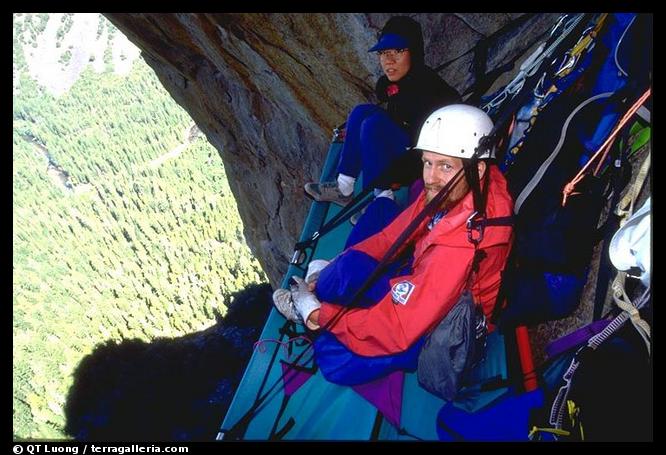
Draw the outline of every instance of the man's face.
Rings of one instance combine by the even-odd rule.
[[[403,78],[409,71],[411,67],[411,55],[409,49],[386,49],[388,50],[379,51],[378,53],[381,66],[389,81],[396,82]]]
[[[427,151],[422,151],[423,173],[423,178],[425,186],[425,190],[426,203],[430,202],[434,197],[456,174],[463,166],[462,159],[439,154]],[[452,189],[444,203],[446,207],[451,206],[463,198],[470,189],[463,175]]]

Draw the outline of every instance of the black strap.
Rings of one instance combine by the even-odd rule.
[[[465,441],[465,439],[463,435],[452,428],[447,424],[440,418],[437,418],[437,426],[443,430],[450,434],[454,441],[459,442]]]
[[[471,268],[473,273],[478,273],[481,261],[487,257],[487,253],[483,250],[482,249],[478,249],[478,246],[475,246],[475,251],[472,263],[472,268]]]
[[[281,440],[284,436],[291,428],[295,424],[295,420],[291,416],[288,420],[283,427],[279,430],[277,430],[277,426],[285,410],[291,396],[284,395],[283,397],[281,405],[276,417],[272,428],[268,436],[268,440]]]
[[[416,165],[419,161],[415,155],[416,151],[411,147],[390,163],[381,174],[377,177],[369,184],[332,218],[313,234],[311,238],[297,243],[294,248],[294,253],[292,257],[291,264],[300,265],[308,261],[307,249],[314,249],[319,238],[330,232],[350,218],[355,213],[361,210],[374,199],[371,197],[366,198],[376,187],[409,186],[414,180],[418,179]]]
[[[290,263],[297,266],[301,266],[310,261],[310,255],[305,251],[309,249],[313,253],[320,237],[324,236],[349,219],[355,213],[361,210],[369,204],[374,198],[366,196],[372,191],[373,186],[367,186],[332,218],[313,234],[311,238],[298,242],[294,245],[294,253]]]
[[[423,438],[421,438],[408,431],[403,427],[401,427],[397,429],[398,434],[403,436],[407,436],[417,440],[423,440]]]
[[[514,226],[514,215],[509,216],[491,218],[475,219],[474,218],[471,222],[472,227],[475,228],[481,226],[487,227],[490,226]]]
[[[374,423],[373,424],[373,428],[371,432],[370,440],[373,441],[379,440],[379,433],[381,429],[383,418],[383,414],[378,410],[377,410]]]
[[[472,158],[470,165],[465,168],[465,177],[470,187],[473,197],[473,204],[475,212],[481,217],[485,216],[485,203],[484,192],[481,191],[478,170],[478,159]],[[486,170],[485,176],[489,175],[489,169]]]
[[[466,163],[444,186],[410,223],[403,231],[393,244],[389,248],[371,274],[355,293],[352,298],[349,306],[341,308],[321,330],[328,330],[339,321],[344,314],[354,308],[359,301],[361,296],[370,288],[386,269],[391,262],[398,251],[427,216],[432,216],[438,209],[455,186],[463,177],[465,168],[472,163]]]

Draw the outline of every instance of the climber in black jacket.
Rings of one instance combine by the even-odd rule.
[[[368,52],[377,52],[384,75],[377,82],[375,91],[380,103],[386,103],[386,108],[373,104],[359,104],[351,111],[346,124],[346,133],[337,169],[338,175],[336,181],[317,183],[312,182],[305,185],[305,192],[317,201],[329,201],[344,206],[350,201],[356,179],[362,170],[365,187],[382,175],[391,162],[405,153],[407,149],[415,143],[420,125],[431,112],[448,104],[460,103],[461,98],[458,92],[450,86],[433,70],[424,64],[424,45],[420,23],[406,16],[396,16],[389,19],[379,35],[378,41]],[[374,189],[375,196],[393,198],[393,193],[389,186],[390,182],[383,182]],[[420,169],[420,160],[415,156],[415,165]]]

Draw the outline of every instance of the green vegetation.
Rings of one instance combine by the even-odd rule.
[[[65,36],[70,30],[73,24],[73,13],[65,13],[61,18],[62,25],[58,29],[56,33],[56,47],[60,47]]]
[[[168,95],[154,74],[142,60],[136,60],[128,77],[94,73],[89,66],[67,94],[55,99],[28,77],[21,46],[26,27],[14,27],[14,69],[18,72],[13,107],[13,422],[15,438],[64,438],[64,407],[76,365],[100,343],[136,338],[150,342],[158,337],[178,337],[215,324],[215,313],[224,314],[232,293],[266,279],[244,241],[241,222],[218,153],[199,135],[190,136],[191,119]],[[37,24],[37,15],[25,14],[24,23]]]
[[[42,33],[45,29],[48,22],[49,17],[49,13],[40,13],[36,15],[38,20],[38,23],[36,29],[37,34],[38,34]]]
[[[105,72],[112,72],[114,67],[113,66],[113,57],[112,53],[113,47],[113,42],[116,29],[110,21],[106,20],[107,32],[107,44],[104,51],[103,57],[103,61],[105,65]]]
[[[103,56],[103,61],[105,65],[105,73],[109,73],[113,72],[112,51],[112,43],[109,42],[105,48]]]
[[[59,59],[59,63],[67,65],[71,59],[72,55],[72,53],[70,49],[67,49],[61,56]]]
[[[98,21],[98,25],[96,39],[98,40],[101,36],[104,30],[105,24],[107,21],[105,17],[100,14],[99,17]]]
[[[113,39],[117,29],[113,25],[111,22],[105,19],[107,27],[107,38],[109,42],[110,43]]]

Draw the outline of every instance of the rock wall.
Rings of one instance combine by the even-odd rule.
[[[106,13],[106,17],[140,48],[143,56],[175,100],[189,112],[199,128],[219,151],[244,224],[247,242],[261,263],[273,286],[280,284],[309,206],[302,189],[304,182],[318,179],[333,129],[344,122],[351,108],[361,102],[373,101],[374,81],[381,75],[377,58],[366,50],[375,43],[377,33],[392,13],[323,13],[317,14],[249,13],[208,14],[200,13]],[[460,13],[412,14],[402,12],[413,17],[423,25],[427,64],[434,68],[442,67],[439,74],[462,93],[474,84],[473,60],[486,49],[485,62],[489,71],[517,58],[519,63],[554,24],[559,14],[485,13],[464,14]],[[508,72],[489,91],[508,81],[514,72]]]

